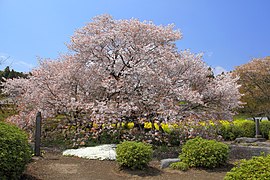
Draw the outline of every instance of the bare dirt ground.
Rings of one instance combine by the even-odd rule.
[[[90,160],[81,158],[73,157],[67,157],[63,156],[58,152],[45,152],[44,157],[32,161],[28,166],[22,179],[29,180],[96,180],[112,180],[135,179],[157,179],[172,180],[176,179],[187,180],[219,180],[223,179],[227,171],[228,171],[232,168],[232,164],[228,164],[228,165],[221,168],[217,168],[213,170],[197,169],[191,169],[186,172],[176,171],[178,170],[164,169],[160,169],[160,162],[157,160],[151,162],[149,167],[145,170],[138,170],[134,171],[122,169],[121,170],[115,161],[108,161]]]
[[[237,161],[244,158],[249,159],[253,156],[259,156],[261,153],[270,154],[270,141],[267,141],[262,144],[257,144],[254,146],[250,146],[246,144],[234,144],[230,146],[229,163],[225,166],[211,170],[201,169],[191,169],[185,172],[174,170],[168,168],[164,169],[160,169],[160,161],[156,160],[152,161],[147,169],[139,171],[140,170],[133,171],[125,169],[121,169],[115,161],[107,161],[91,160],[75,157],[66,157],[61,155],[61,151],[56,149],[44,149],[45,153],[42,158],[36,159],[29,163],[25,172],[21,180],[112,180],[135,179],[143,179],[172,180],[176,179],[187,180],[222,180],[226,174],[233,166],[233,162]],[[166,155],[170,157],[177,157],[178,152],[169,154],[171,153],[166,152]],[[160,159],[165,158],[164,154],[156,154],[155,157]]]

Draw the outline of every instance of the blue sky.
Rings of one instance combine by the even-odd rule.
[[[178,49],[189,49],[195,53],[204,52],[204,61],[210,66],[217,69],[233,70],[235,66],[246,63],[252,58],[270,56],[270,25],[269,21],[270,17],[270,0],[75,0],[66,1],[62,0],[45,0],[41,1],[33,0],[0,0],[0,59],[4,59],[8,58],[5,63],[1,65],[1,69],[8,65],[18,71],[29,71],[38,64],[37,57],[48,58],[56,58],[59,54],[67,52],[65,44],[69,42],[70,37],[76,29],[83,27],[86,23],[90,22],[92,17],[103,14],[110,14],[116,19],[125,19],[136,18],[142,20],[150,20],[159,25],[175,24],[176,29],[180,29],[183,34],[183,39],[177,42]]]

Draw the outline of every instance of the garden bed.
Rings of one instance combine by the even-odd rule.
[[[74,157],[66,157],[61,155],[61,150],[54,148],[42,148],[42,152],[44,152],[43,158],[38,158],[29,163],[22,179],[31,180],[35,180],[40,179],[45,180],[62,179],[64,180],[73,179],[140,179],[144,178],[151,179],[187,179],[214,180],[223,179],[226,173],[233,167],[233,163],[243,158],[249,159],[253,155],[258,155],[262,152],[266,153],[270,152],[270,148],[261,146],[257,144],[256,146],[248,145],[240,143],[241,144],[234,144],[231,142],[227,142],[230,146],[229,163],[222,167],[210,170],[204,169],[191,169],[186,172],[176,171],[178,170],[172,170],[168,168],[164,169],[160,168],[160,159],[167,158],[177,157],[177,155],[180,151],[180,147],[160,147],[154,150],[154,159],[146,170],[139,170],[133,171],[125,169],[120,169],[118,165],[115,161],[106,161],[92,160]]]
[[[175,170],[167,169],[160,169],[160,162],[157,160],[151,161],[150,166],[145,170],[138,170],[134,171],[125,169],[120,169],[115,161],[108,161],[90,160],[81,158],[73,157],[66,157],[62,156],[60,152],[51,152],[47,151],[44,155],[44,157],[32,161],[28,166],[22,179],[31,180],[38,180],[36,179],[48,180],[90,179],[145,179],[143,178],[150,179],[184,179],[182,180],[189,179],[211,180],[223,179],[227,171],[228,171],[232,168],[232,164],[228,164],[228,166],[223,167],[212,170],[198,169],[191,169],[187,172],[183,172]]]

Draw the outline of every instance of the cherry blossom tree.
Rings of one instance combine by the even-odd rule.
[[[65,114],[71,117],[87,116],[93,121],[100,124],[109,123],[115,123],[124,119],[131,119],[138,122],[147,121],[152,117],[165,122],[174,122],[186,120],[229,119],[235,108],[239,107],[241,95],[238,90],[237,79],[232,77],[230,72],[213,78],[210,68],[202,61],[202,54],[193,54],[187,50],[178,52],[175,42],[182,37],[181,31],[175,30],[173,25],[159,26],[147,21],[141,22],[137,19],[123,20],[116,20],[107,14],[96,17],[84,27],[76,31],[68,45],[71,53],[60,57],[56,60],[40,60],[40,66],[33,70],[32,75],[27,79],[17,79],[9,80],[4,84],[6,93],[10,94],[15,100],[21,113],[11,120],[24,126],[33,119],[32,115],[39,110],[47,117],[52,117],[58,114]]]

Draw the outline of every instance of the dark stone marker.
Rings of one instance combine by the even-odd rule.
[[[41,112],[38,112],[36,116],[36,124],[35,139],[35,156],[41,156],[40,148],[41,140]]]
[[[255,118],[255,123],[256,127],[255,125],[256,133],[255,138],[260,138],[263,136],[260,135],[259,126],[260,119],[259,118]]]

